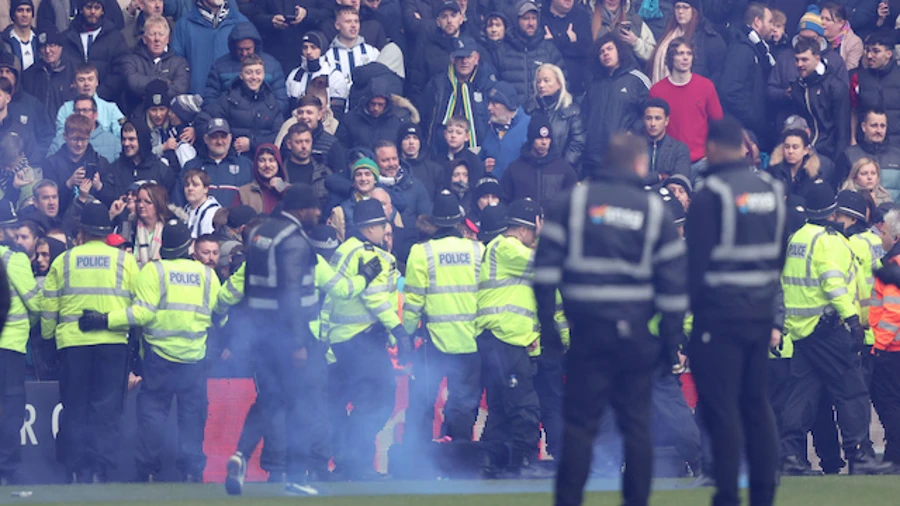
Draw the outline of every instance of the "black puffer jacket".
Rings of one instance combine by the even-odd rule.
[[[850,118],[849,89],[839,78],[822,69],[823,73],[814,72],[805,78],[800,78],[791,84],[790,91],[793,103],[794,112],[805,118],[811,129],[812,142],[817,151],[832,159],[836,158],[850,143]]]
[[[723,38],[715,29],[704,17],[698,24],[693,34],[692,39],[694,46],[694,56],[692,69],[692,73],[704,76],[712,80],[716,78],[725,58],[727,46]]]
[[[127,43],[121,31],[117,29],[112,21],[108,19],[103,20],[101,30],[91,45],[87,58],[84,57],[81,40],[81,31],[88,31],[83,26],[83,19],[80,13],[72,22],[70,27],[64,34],[65,38],[64,53],[76,61],[91,63],[97,67],[99,75],[98,95],[105,100],[115,102],[118,98],[118,93],[123,89],[124,81],[123,77],[117,72],[120,61],[129,51]],[[104,1],[104,5],[109,2]]]
[[[257,147],[264,143],[273,143],[277,133],[283,122],[280,106],[270,86],[264,82],[258,92],[253,92],[239,79],[235,79],[227,94],[223,94],[215,101],[209,104],[205,104],[197,119],[200,131],[204,131],[208,121],[214,118],[223,118],[227,120],[230,126],[233,138],[246,137],[250,139],[250,153],[255,153]]]
[[[551,2],[544,2],[541,18],[544,26],[539,31],[549,30],[553,36],[552,41],[560,52],[565,62],[566,70],[567,89],[575,96],[579,96],[584,92],[584,88],[588,57],[587,49],[592,38],[591,19],[591,14],[578,2],[565,16],[559,17],[552,13],[550,9]],[[567,32],[570,25],[577,39],[573,42],[568,37]]]
[[[552,41],[543,39],[544,34],[540,27],[533,37],[527,38],[518,31],[508,31],[502,44],[498,46],[490,58],[495,69],[499,80],[508,82],[514,86],[521,101],[534,94],[534,79],[537,68],[543,63],[551,63],[565,69],[565,65],[561,54]]]
[[[55,123],[57,110],[67,101],[75,99],[76,94],[71,86],[74,80],[74,70],[76,66],[76,61],[63,54],[59,65],[53,68],[46,65],[42,60],[38,61],[22,74],[21,88],[36,98],[46,109],[48,116],[48,121]]]
[[[536,110],[543,111],[550,120],[552,142],[551,151],[568,162],[574,167],[578,168],[584,151],[587,138],[587,133],[585,129],[580,106],[574,102],[566,108],[556,109],[555,106],[558,101],[559,93],[547,97],[534,97],[525,106],[525,111],[532,117]]]
[[[866,69],[860,68],[858,74],[858,105],[857,110],[864,111],[879,108],[886,111],[887,117],[888,140],[893,144],[900,146],[900,100],[896,99],[900,96],[900,69],[895,60],[891,59],[886,67],[879,69]]]
[[[754,44],[748,37],[750,27],[732,28],[732,38],[716,85],[724,112],[734,116],[762,142],[770,137],[766,129],[766,85],[770,71],[775,61],[768,60],[771,56],[762,49],[762,44]]]
[[[149,130],[145,127],[138,126],[137,131],[139,147],[138,163],[136,165],[133,158],[127,158],[123,152],[115,161],[110,164],[108,175],[110,188],[103,187],[114,200],[126,192],[130,185],[138,181],[155,181],[166,188],[170,196],[174,194],[176,173],[158,157],[153,155]]]
[[[370,148],[377,140],[395,140],[397,132],[401,124],[412,122],[418,123],[418,113],[412,105],[405,98],[390,94],[383,80],[377,80],[372,83],[372,90],[368,97],[360,101],[359,105],[343,117],[335,135],[343,145],[350,148],[360,146]],[[368,101],[374,97],[385,97],[387,101],[387,106],[384,112],[377,118],[370,115],[367,109]]]
[[[615,133],[625,131],[638,133],[643,130],[642,117],[643,117],[642,106],[648,95],[650,82],[646,75],[640,72],[633,61],[625,62],[611,74],[606,70],[599,71],[593,81],[589,83],[586,97],[581,106],[587,128],[587,145],[583,160],[602,165],[609,138]]]
[[[434,30],[428,33],[427,37],[414,47],[412,57],[407,63],[408,71],[407,87],[409,98],[418,106],[422,104],[424,98],[423,93],[426,85],[434,76],[445,75],[452,60],[450,55],[454,48],[455,38],[445,36],[439,27]],[[480,53],[484,52],[479,49]]]
[[[163,53],[157,60],[151,56],[145,44],[141,40],[133,51],[122,58],[120,64],[120,73],[125,77],[126,83],[128,106],[123,113],[127,115],[142,102],[147,84],[154,80],[161,80],[168,83],[168,93],[170,97],[187,93],[190,85],[190,67],[187,60],[175,54],[170,50]]]

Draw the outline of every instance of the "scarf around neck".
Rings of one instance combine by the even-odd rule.
[[[442,121],[442,125],[446,125],[455,112],[459,100],[462,101],[462,110],[464,117],[469,121],[469,133],[470,139],[468,144],[472,147],[478,147],[475,129],[475,120],[469,92],[468,81],[460,82],[455,73],[455,68],[451,62],[448,69],[448,76],[451,83],[452,89]],[[469,80],[475,76],[476,68]]]
[[[198,9],[203,18],[211,24],[213,28],[217,28],[222,21],[228,17],[230,10],[228,3],[226,1],[215,13],[207,8],[200,0],[197,4]]]
[[[837,50],[841,46],[844,36],[850,32],[850,25],[849,21],[845,21],[844,25],[841,28],[839,35],[834,38],[831,42],[831,47]]]
[[[142,267],[149,262],[161,259],[160,252],[162,238],[163,220],[157,222],[152,231],[147,228],[138,219],[137,224],[135,251],[138,263]]]

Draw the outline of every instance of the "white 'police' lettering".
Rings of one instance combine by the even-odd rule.
[[[800,243],[790,243],[788,249],[788,256],[798,258],[806,258],[807,245]]]
[[[110,265],[110,257],[104,256],[76,256],[76,269],[109,269]]]
[[[191,273],[171,271],[169,274],[169,284],[171,285],[190,286],[197,287],[201,286],[201,278],[199,273]]]
[[[439,265],[444,266],[465,265],[469,265],[471,262],[471,253],[441,253],[438,255]]]

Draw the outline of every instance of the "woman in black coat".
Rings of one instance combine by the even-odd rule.
[[[780,158],[781,162],[770,165],[766,171],[771,175],[784,183],[787,194],[805,198],[813,185],[819,182],[831,183],[829,175],[824,173],[818,156],[811,148],[810,138],[804,130],[788,130],[782,136],[782,144],[775,149],[781,153],[773,153],[774,162]],[[775,154],[782,155],[776,158]]]
[[[535,75],[535,95],[525,106],[526,112],[532,117],[536,111],[544,112],[550,120],[552,141],[551,148],[556,154],[570,163],[577,171],[584,151],[587,134],[584,126],[580,107],[573,99],[567,88],[565,77],[561,69],[555,65],[545,63],[538,68]]]
[[[664,33],[658,42],[654,54],[649,63],[649,76],[654,84],[668,76],[669,72],[665,64],[665,56],[670,43],[677,37],[682,37],[689,40],[694,44],[692,73],[712,79],[724,60],[727,47],[722,37],[696,7],[697,2],[690,0],[678,0],[674,6],[674,15],[668,22]]]

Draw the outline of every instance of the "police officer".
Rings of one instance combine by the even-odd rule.
[[[535,259],[535,287],[543,348],[561,350],[562,344],[553,324],[555,287],[560,286],[566,315],[572,328],[567,361],[562,457],[557,474],[555,504],[559,506],[580,505],[592,458],[592,444],[607,403],[612,403],[625,444],[624,505],[646,505],[649,499],[653,453],[650,425],[652,375],[661,356],[659,340],[651,335],[647,323],[654,314],[661,311],[660,332],[662,339],[671,339],[681,334],[686,303],[684,247],[658,194],[642,190],[642,180],[649,171],[648,149],[645,140],[622,134],[611,138],[602,172],[594,170],[590,182],[575,187],[571,192],[552,204]]]
[[[325,306],[328,322],[327,335],[336,359],[335,372],[345,383],[345,390],[339,393],[341,402],[350,401],[354,406],[344,422],[346,448],[336,459],[337,464],[351,481],[384,478],[372,469],[375,452],[375,438],[393,412],[394,386],[392,365],[385,347],[389,340],[395,340],[398,348],[398,362],[407,363],[411,347],[409,335],[402,325],[398,313],[399,295],[397,289],[398,274],[394,257],[382,248],[388,224],[382,204],[373,198],[357,202],[353,218],[356,229],[336,251],[331,263],[342,276],[356,275],[360,259],[367,262],[374,258],[380,258],[383,270],[359,296],[344,300],[326,297]]]
[[[61,448],[63,462],[70,482],[102,482],[106,480],[108,470],[114,466],[119,447],[119,425],[123,407],[127,376],[128,344],[127,331],[108,330],[84,332],[79,329],[78,319],[87,311],[106,313],[131,306],[139,268],[133,256],[105,244],[105,237],[114,230],[105,205],[94,202],[84,205],[78,239],[81,245],[65,252],[54,261],[45,280],[41,319],[41,331],[44,339],[55,339],[60,353],[60,398],[63,406],[57,443]]]
[[[838,213],[834,193],[828,185],[816,184],[807,195],[808,222],[791,237],[782,279],[786,312],[785,331],[793,341],[794,349],[791,365],[793,388],[787,400],[783,418],[784,427],[781,437],[782,472],[786,474],[809,474],[805,461],[807,432],[812,425],[820,397],[828,392],[839,415],[842,444],[851,474],[883,474],[891,469],[891,463],[879,463],[865,450],[871,410],[868,393],[859,363],[858,351],[865,346],[865,333],[859,318],[857,280],[859,265],[844,234],[846,225],[852,225],[854,220],[844,212]]]
[[[26,350],[30,329],[29,314],[38,314],[41,306],[40,291],[33,276],[28,256],[16,249],[12,241],[3,241],[0,246],[0,316],[5,322],[0,333],[0,485],[13,483],[17,480],[16,471],[21,461],[20,429],[25,418],[25,378]],[[17,219],[9,207],[0,205],[0,227],[14,225]]]
[[[485,445],[487,460],[483,463],[482,472],[490,476],[504,467],[521,476],[540,477],[541,469],[531,465],[530,458],[536,450],[539,437],[540,404],[534,385],[533,372],[529,352],[538,349],[540,336],[537,325],[535,300],[531,285],[533,277],[533,250],[542,225],[542,211],[539,204],[526,199],[513,202],[508,209],[506,230],[488,243],[479,277],[477,316],[475,323],[479,332],[478,349],[482,359],[482,377],[490,410],[481,440]]]
[[[408,257],[404,292],[405,298],[403,324],[408,333],[415,333],[420,321],[424,322],[424,345],[417,350],[415,392],[406,419],[404,443],[423,444],[431,441],[435,397],[442,378],[447,377],[448,395],[444,409],[445,435],[457,440],[470,441],[482,393],[480,357],[477,352],[475,320],[477,308],[478,279],[484,247],[478,242],[463,238],[455,226],[466,217],[457,197],[448,190],[444,190],[435,197],[432,218],[438,228],[431,240],[413,246]]]
[[[106,314],[90,312],[81,317],[79,324],[81,331],[108,330],[124,330],[138,326],[143,328],[144,349],[141,384],[137,399],[139,443],[136,459],[138,482],[154,481],[161,469],[160,457],[169,411],[173,398],[177,398],[179,441],[176,463],[185,482],[200,482],[207,461],[202,449],[207,412],[207,387],[203,359],[206,354],[208,328],[221,284],[212,269],[192,259],[189,252],[193,240],[187,224],[172,218],[164,225],[160,252],[162,260],[149,263],[143,267],[135,283],[135,300],[133,305]]]
[[[252,356],[257,382],[272,385],[267,395],[272,407],[283,406],[286,413],[286,425],[291,428],[286,437],[287,463],[285,492],[296,495],[317,495],[318,491],[310,486],[307,473],[317,459],[316,445],[327,437],[327,431],[315,418],[321,410],[325,371],[325,348],[312,333],[309,324],[318,317],[318,301],[315,291],[314,274],[316,255],[303,229],[316,222],[321,214],[317,206],[309,201],[309,193],[303,185],[293,185],[283,192],[281,213],[275,213],[252,232],[247,249],[243,303],[247,309],[254,331],[262,334],[255,342]],[[246,456],[239,452],[232,456],[227,463],[226,491],[231,495],[241,494],[246,473]]]

